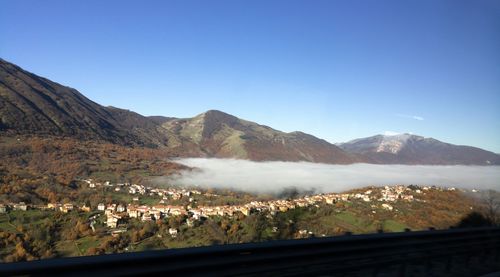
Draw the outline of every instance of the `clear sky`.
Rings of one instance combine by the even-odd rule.
[[[0,57],[39,75],[75,88],[98,103],[132,110],[147,115],[190,117],[210,109],[217,109],[284,131],[301,130],[332,142],[339,142],[386,132],[409,132],[457,144],[473,145],[500,153],[500,1],[469,0],[389,1],[372,0],[282,1],[272,0],[134,1],[0,0]]]

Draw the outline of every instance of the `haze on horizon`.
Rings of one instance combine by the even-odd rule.
[[[211,109],[219,110],[284,131],[302,131],[334,143],[378,134],[412,133],[460,145],[470,145],[500,153],[500,66],[498,27],[500,23],[500,2],[488,0],[468,1],[420,1],[411,3],[391,0],[377,1],[225,1],[96,1],[69,2],[61,0],[45,1],[26,0],[22,1],[3,1],[0,13],[0,35],[5,42],[0,45],[0,57],[35,73],[76,89],[100,104],[129,109],[144,115],[190,117]]]
[[[363,164],[339,165],[323,164],[303,162],[285,162],[275,161],[259,162],[244,160],[226,159],[186,158],[177,160],[175,162],[194,168],[194,170],[186,170],[172,177],[161,177],[153,179],[154,183],[161,184],[170,183],[189,186],[194,185],[209,188],[235,189],[250,192],[278,194],[286,189],[295,188],[301,191],[314,191],[318,193],[339,192],[367,186],[404,185],[422,185],[483,190],[500,188],[500,166],[466,166],[462,165],[452,166],[406,165],[385,165]]]

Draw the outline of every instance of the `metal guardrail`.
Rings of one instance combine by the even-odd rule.
[[[427,264],[427,270],[431,270],[431,261],[438,259],[443,260],[448,271],[453,265],[453,259],[460,257],[466,261],[471,258],[489,259],[499,263],[500,247],[500,228],[476,228],[466,229],[435,230],[399,233],[385,233],[361,235],[349,235],[337,237],[279,241],[180,249],[81,257],[52,259],[28,262],[0,264],[0,276],[20,275],[43,276],[63,275],[95,277],[100,276],[162,274],[216,276],[253,275],[276,276],[301,276],[328,275],[351,272],[366,269],[376,275],[379,269],[389,266],[399,266],[403,275],[408,264],[417,262]]]

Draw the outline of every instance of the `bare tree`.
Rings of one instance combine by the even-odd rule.
[[[481,199],[483,206],[484,211],[483,212],[485,217],[490,220],[490,221],[496,225],[500,224],[500,192],[498,192],[494,190],[488,190],[484,192],[483,191]]]

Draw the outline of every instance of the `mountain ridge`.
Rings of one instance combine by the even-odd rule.
[[[141,146],[151,148],[167,148],[173,157],[209,157],[246,159],[258,161],[302,161],[337,164],[364,163],[395,164],[475,164],[479,165],[500,164],[500,155],[478,148],[467,146],[458,146],[419,136],[407,134],[391,137],[379,135],[338,144],[333,144],[309,134],[299,131],[286,133],[218,110],[209,110],[190,118],[180,118],[160,116],[144,116],[132,111],[109,106],[105,107],[87,98],[77,90],[57,83],[24,70],[18,66],[0,59],[0,134],[9,135],[50,136],[71,137],[86,140],[104,141],[129,146]]]
[[[223,158],[235,158],[255,160],[259,161],[268,160],[303,161],[333,163],[352,163],[362,160],[353,155],[346,153],[339,148],[325,141],[310,135],[283,132],[264,125],[241,119],[229,114],[216,110],[210,110],[191,118],[175,119],[166,122],[161,126],[180,137],[186,138],[195,144],[200,145],[206,155]]]
[[[392,136],[382,135],[377,135],[369,137],[357,139],[344,143],[336,144],[341,148],[350,153],[356,153],[371,159],[376,163],[389,164],[437,164],[456,165],[460,164],[467,165],[500,165],[500,155],[476,147],[460,145],[456,145],[440,141],[436,139],[412,134],[401,134]]]
[[[173,156],[202,157],[229,157],[256,160],[273,160],[339,163],[350,163],[358,161],[337,147],[312,136],[304,139],[275,130],[269,127],[241,119],[221,111],[211,110],[189,119],[181,119],[157,116],[146,117],[132,111],[113,107],[105,107],[87,98],[75,89],[61,85],[27,71],[2,59],[0,59],[0,133],[7,135],[53,136],[70,137],[87,140],[100,140],[129,146],[164,147],[168,148]]]

